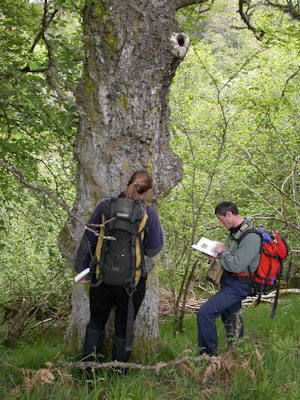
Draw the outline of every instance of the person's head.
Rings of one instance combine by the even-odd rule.
[[[237,207],[233,202],[227,201],[223,201],[216,206],[215,210],[215,214],[216,216],[219,220],[221,225],[223,225],[228,229],[233,228],[238,226],[243,222],[243,218],[239,215],[239,212]]]
[[[145,170],[139,170],[135,172],[134,172],[128,182],[126,191],[125,192],[125,197],[135,199],[140,199],[145,201],[147,198],[151,189],[152,189],[153,180],[151,175]]]

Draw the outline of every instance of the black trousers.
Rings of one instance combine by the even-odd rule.
[[[97,287],[90,287],[90,320],[87,327],[96,331],[103,331],[107,322],[111,310],[114,306],[116,307],[115,314],[115,336],[126,339],[127,314],[128,304],[128,297],[129,297],[124,288],[118,286],[108,285],[103,283]],[[133,295],[134,313],[134,319],[135,319],[145,295],[146,287],[146,278],[140,278],[137,289]]]

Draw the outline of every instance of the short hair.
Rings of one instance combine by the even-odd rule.
[[[230,201],[223,201],[218,204],[215,209],[215,214],[219,214],[220,215],[225,216],[227,211],[233,212],[231,213],[234,215],[238,215],[239,213],[237,206],[232,202]]]

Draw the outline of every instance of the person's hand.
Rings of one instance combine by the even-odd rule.
[[[213,251],[214,251],[219,255],[224,249],[225,251],[225,248],[221,242],[218,242],[214,248]]]
[[[83,284],[87,284],[89,282],[85,279],[81,279],[80,282],[81,283]]]

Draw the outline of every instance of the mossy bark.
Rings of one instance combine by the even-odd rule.
[[[103,197],[117,195],[126,188],[127,181],[134,170],[144,168],[152,174],[154,179],[153,193],[150,202],[156,208],[181,178],[181,162],[173,153],[169,145],[169,112],[168,103],[169,89],[177,67],[187,51],[188,43],[186,34],[176,42],[178,29],[175,18],[176,10],[181,5],[180,1],[141,0],[137,1],[107,0],[105,1],[87,1],[83,13],[85,58],[83,73],[77,92],[79,126],[74,152],[78,164],[77,175],[77,193],[73,211],[81,220],[86,221],[94,208]],[[82,346],[86,324],[89,318],[88,299],[85,289],[79,284],[74,289],[73,304],[68,331],[65,338],[66,348],[73,352],[78,351]],[[135,338],[154,339],[158,338],[157,314],[157,279],[150,278],[148,293],[139,314]],[[61,238],[61,250],[66,259],[68,267],[72,267],[79,242],[83,232],[83,226],[68,220]],[[182,5],[188,5],[188,0],[182,0]],[[191,5],[200,1],[190,1]]]

